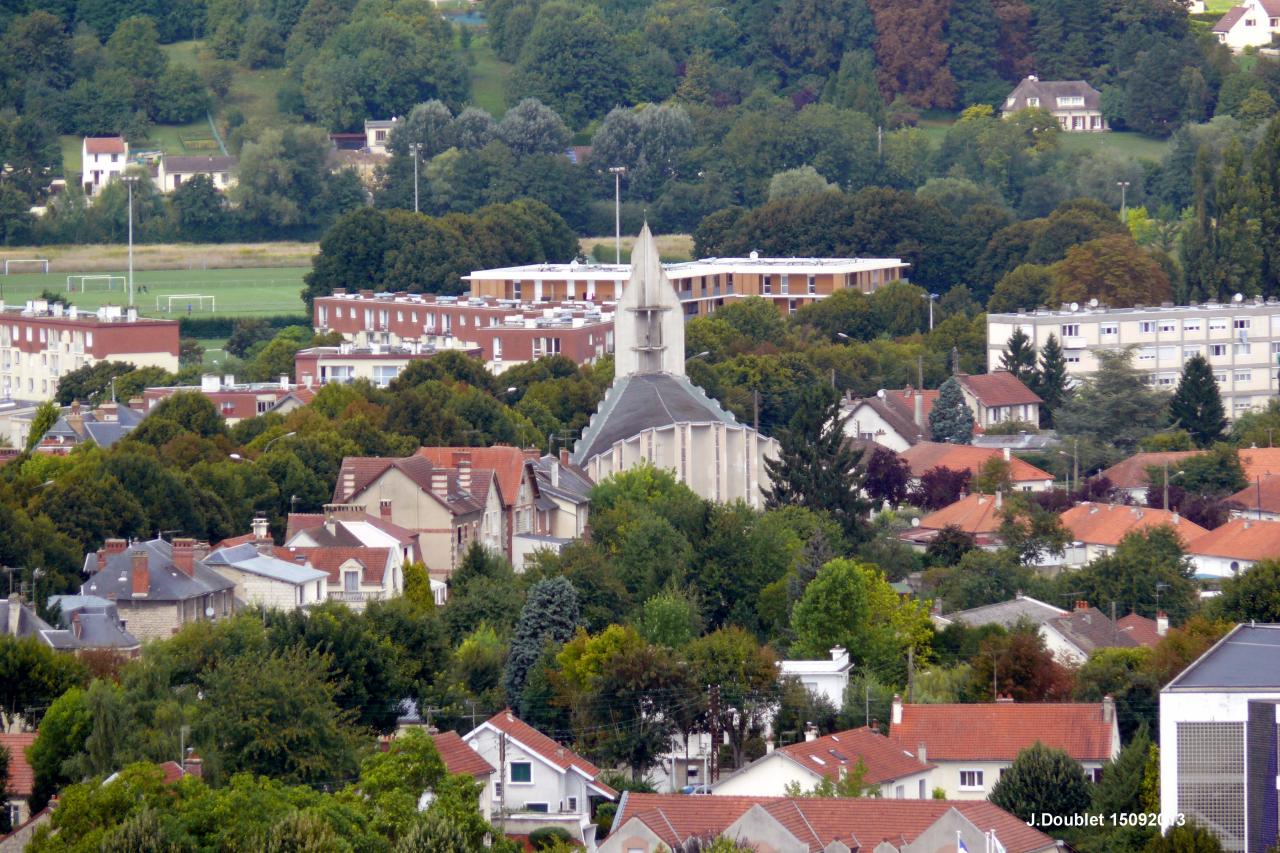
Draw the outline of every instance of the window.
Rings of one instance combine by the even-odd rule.
[[[1251,371],[1247,370],[1240,371],[1235,371],[1234,376],[1234,381],[1238,383],[1242,382],[1246,383],[1251,381]]]
[[[1202,327],[1201,320],[1198,319],[1194,320],[1188,320],[1184,321],[1183,326],[1184,333],[1199,333]]]
[[[895,799],[905,799],[905,785],[897,785],[895,789]]]
[[[1077,364],[1081,362],[1081,356],[1079,351],[1067,351],[1064,356],[1064,361],[1069,364]]]
[[[918,799],[926,799],[926,781],[922,779],[918,781]]]
[[[1154,333],[1156,330],[1156,323],[1153,321],[1142,321],[1140,324],[1140,333],[1147,334]]]
[[[344,591],[351,593],[358,592],[360,583],[360,573],[357,571],[347,571],[343,573]]]
[[[1028,108],[1036,108],[1040,106],[1040,99],[1037,97],[1029,97],[1026,99]]]
[[[512,784],[532,784],[532,769],[531,762],[527,761],[512,761],[510,771],[510,780]]]
[[[1226,371],[1214,372],[1214,378],[1217,383],[1224,384],[1228,381],[1228,375]]]
[[[789,274],[780,274],[780,294],[790,294],[789,279]]]
[[[1200,347],[1197,346],[1183,347],[1183,357],[1185,361],[1200,354]]]
[[[571,796],[567,798],[567,808],[569,812],[578,812],[578,798],[575,796]]]
[[[378,387],[386,387],[398,375],[399,367],[394,365],[373,366],[373,382]]]
[[[1155,359],[1157,350],[1153,347],[1143,347],[1138,350],[1137,361],[1149,361]]]
[[[816,294],[816,277],[810,273],[807,278],[807,293],[811,295]]]
[[[1161,321],[1159,325],[1159,329],[1161,333],[1177,333],[1177,321]]]
[[[503,782],[496,780],[494,782],[494,800],[497,802],[502,802],[503,798]]]
[[[1209,347],[1209,354],[1211,357],[1224,356],[1226,355],[1226,345],[1222,344],[1211,344]]]
[[[1215,317],[1209,319],[1209,331],[1217,331],[1226,330],[1228,326],[1227,318],[1223,317]]]
[[[1057,98],[1058,107],[1080,107],[1084,106],[1084,96],[1062,96]]]
[[[1251,352],[1251,344],[1245,343],[1237,343],[1233,345],[1233,351],[1235,355],[1249,355]]]
[[[772,278],[769,274],[762,276],[762,294],[772,294]]]
[[[1105,323],[1100,326],[1100,334],[1104,336],[1113,336],[1118,334],[1118,325],[1114,323]]]
[[[548,813],[549,810],[547,802],[526,802],[524,807],[525,811],[533,813]]]
[[[1234,330],[1246,330],[1250,329],[1250,318],[1236,318],[1233,323]]]
[[[984,771],[978,770],[962,770],[960,773],[960,790],[984,790]]]
[[[1079,324],[1065,324],[1060,327],[1061,336],[1064,338],[1069,337],[1079,337]]]

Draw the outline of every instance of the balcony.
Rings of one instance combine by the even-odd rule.
[[[331,590],[328,594],[329,600],[347,603],[362,603],[373,601],[382,600],[386,595],[381,591],[335,591]]]
[[[1088,342],[1086,338],[1082,336],[1064,336],[1062,339],[1062,347],[1065,349],[1084,349],[1088,347]]]

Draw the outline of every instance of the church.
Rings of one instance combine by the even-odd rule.
[[[654,239],[646,223],[633,249],[631,273],[615,311],[615,379],[576,445],[571,459],[596,482],[645,463],[668,470],[703,498],[719,502],[742,500],[754,507],[762,507],[769,479],[763,460],[777,457],[778,442],[737,421],[734,415],[688,380],[685,371],[684,318],[678,296],[663,270]]]

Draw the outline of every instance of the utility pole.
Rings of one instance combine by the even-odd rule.
[[[1125,223],[1126,215],[1126,208],[1127,190],[1131,183],[1130,181],[1117,181],[1117,186],[1121,188],[1122,198],[1120,212],[1121,221]]]
[[[869,697],[870,689],[869,681],[864,680],[864,705],[865,725],[870,727]]]
[[[914,647],[909,645],[908,652],[908,671],[907,700],[908,704],[913,703],[914,689]]]
[[[472,730],[476,728],[476,721],[480,715],[476,713],[475,702],[469,699],[465,701],[471,710],[471,714],[462,716],[470,717]]]
[[[1163,465],[1163,509],[1167,512],[1169,508],[1169,486],[1168,463],[1167,458]]]
[[[137,175],[125,175],[120,179],[126,184],[128,193],[128,274],[129,306],[134,306],[133,247],[133,189],[138,180]]]
[[[720,686],[716,684],[709,687],[709,702],[710,742],[708,783],[716,783],[719,778],[720,726]]]
[[[759,393],[758,389],[753,389],[753,396],[754,414],[753,425],[754,429],[758,434],[759,430],[759,418],[760,406]]]

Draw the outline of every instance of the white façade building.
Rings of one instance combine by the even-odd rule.
[[[1160,693],[1160,758],[1161,814],[1166,824],[1182,814],[1212,830],[1228,853],[1264,853],[1277,843],[1277,705],[1280,701],[1280,624],[1241,624],[1170,682]]]

